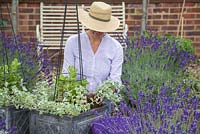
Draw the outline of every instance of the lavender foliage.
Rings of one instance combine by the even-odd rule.
[[[110,115],[108,114],[101,118],[93,122],[92,125],[93,134],[199,134],[200,132],[200,110],[199,112],[200,99],[195,96],[191,97],[188,97],[190,93],[190,88],[183,89],[179,86],[176,90],[177,92],[172,96],[168,94],[174,91],[171,88],[167,86],[162,88],[160,94],[152,96],[147,96],[140,90],[138,94],[138,99],[132,101],[136,107],[132,108],[127,105],[126,102],[122,102],[120,106],[120,112],[116,115]]]
[[[138,91],[141,90],[149,94],[153,93],[158,94],[161,86],[170,84],[173,88],[177,86],[181,80],[183,76],[185,71],[185,67],[191,62],[195,60],[195,56],[193,54],[192,46],[190,42],[185,39],[174,38],[174,37],[168,35],[162,36],[152,33],[148,32],[142,36],[137,35],[127,40],[127,47],[125,50],[125,55],[123,67],[123,71],[122,78],[123,82],[131,92],[131,96],[137,98]]]
[[[35,40],[37,39],[30,39],[29,41],[25,42],[22,41],[22,36],[18,35],[16,38],[5,35],[6,34],[2,32],[1,34],[0,32],[0,54],[1,52],[0,60],[0,65],[8,65],[8,68],[15,57],[16,57],[21,64],[20,72],[21,76],[26,84],[30,87],[34,86],[35,82],[41,78],[39,77],[42,77],[46,79],[49,79],[50,83],[52,80],[52,73],[51,75],[52,66],[48,58],[42,51],[43,51],[42,47],[37,47],[39,43]]]
[[[92,130],[93,134],[200,134],[200,98],[195,96],[191,91],[190,86],[187,86],[181,83],[185,76],[185,69],[188,64],[195,60],[194,52],[190,41],[167,35],[161,36],[148,32],[141,36],[136,36],[126,40],[127,44],[127,48],[125,50],[125,58],[123,66],[123,74],[122,79],[127,88],[127,90],[123,93],[126,101],[122,101],[119,106],[119,111],[113,111],[112,114],[108,114],[97,120],[92,123]]]

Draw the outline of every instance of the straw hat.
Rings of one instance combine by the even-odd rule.
[[[116,30],[119,26],[120,22],[119,19],[111,15],[112,14],[112,10],[111,6],[103,2],[93,2],[91,5],[89,10],[81,9],[79,9],[79,19],[82,24],[83,25],[88,28],[95,31],[102,32],[112,32]]]

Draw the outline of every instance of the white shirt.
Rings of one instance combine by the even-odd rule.
[[[91,92],[95,91],[95,88],[105,80],[110,79],[115,81],[121,83],[121,77],[123,58],[123,49],[121,45],[118,41],[111,37],[107,34],[103,37],[101,42],[95,54],[93,51],[90,42],[89,38],[86,32],[84,32],[80,34],[81,45],[82,55],[83,71],[83,75],[86,76],[87,80],[90,83],[86,86],[89,90],[89,92]],[[78,35],[74,35],[70,37],[69,38],[65,44],[64,55],[64,60],[62,72],[67,73],[68,66],[73,66],[78,70],[78,74],[80,70],[79,62],[79,58],[78,39]]]

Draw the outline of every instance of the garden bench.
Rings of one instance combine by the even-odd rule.
[[[40,4],[40,25],[36,25],[36,35],[39,42],[40,42],[44,49],[60,49],[61,37],[63,23],[64,13],[65,6],[61,6],[45,4],[42,1]],[[64,46],[64,44],[67,39],[70,35],[77,34],[78,29],[77,25],[76,8],[75,4],[73,5],[67,5],[67,9],[65,26],[63,42],[62,46]],[[127,26],[125,23],[125,3],[123,2],[120,4],[116,5],[112,5],[112,15],[113,15],[120,19],[120,26],[115,32],[109,33],[112,37],[119,38],[119,36],[124,36],[125,38],[127,31]],[[79,23],[79,28],[80,32],[85,30],[85,27],[80,24],[82,23]],[[84,8],[89,8],[83,4],[78,7],[82,6]]]

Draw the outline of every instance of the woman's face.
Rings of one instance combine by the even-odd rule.
[[[104,32],[100,32],[91,30],[93,38],[98,39],[102,39],[105,34]]]

